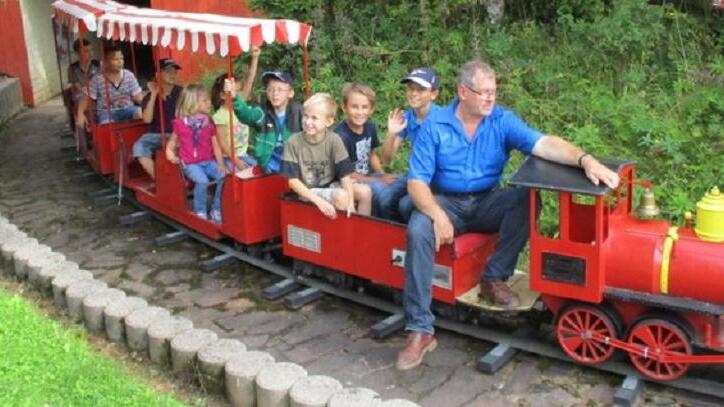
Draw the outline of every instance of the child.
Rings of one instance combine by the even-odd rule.
[[[382,147],[382,163],[390,163],[404,140],[413,143],[426,119],[440,108],[434,102],[439,92],[439,80],[432,69],[421,67],[413,70],[400,82],[406,84],[406,97],[410,106],[404,113],[399,109],[392,110],[388,117],[388,133]],[[388,219],[397,220],[407,220],[413,208],[413,204],[407,193],[406,185],[407,179],[404,175],[396,181],[386,186],[379,194],[377,200],[381,216]]]
[[[226,165],[228,170],[234,170],[230,160],[235,158],[235,166],[238,171],[256,165],[256,160],[247,153],[249,145],[249,127],[238,120],[235,115],[230,113],[226,105],[226,93],[223,88],[227,77],[225,73],[216,78],[212,87],[211,98],[215,112],[212,117],[217,129],[217,139],[223,155],[227,158]],[[232,98],[239,92],[243,100],[248,100],[251,92],[261,50],[257,48],[251,51],[252,57],[243,88],[237,89],[242,82],[236,82],[232,93]],[[234,152],[231,151],[232,141],[229,123],[231,119],[233,129],[233,140]]]
[[[251,126],[256,130],[253,149],[255,158],[266,173],[274,173],[279,172],[281,164],[284,144],[292,134],[301,130],[302,126],[302,106],[297,102],[293,100],[294,94],[292,76],[285,72],[265,72],[262,76],[262,81],[266,88],[267,101],[263,108],[249,106],[239,97],[235,97],[233,101],[234,112],[239,120],[243,123]],[[235,81],[226,81],[224,91],[229,92],[234,89]]]
[[[173,133],[167,145],[166,154],[169,161],[176,164],[180,163],[185,175],[194,182],[193,205],[193,211],[199,218],[208,219],[206,209],[208,182],[217,181],[211,209],[209,216],[214,222],[221,223],[221,207],[220,203],[223,177],[226,173],[222,154],[216,139],[216,128],[209,115],[211,104],[208,93],[201,85],[194,84],[186,87],[181,93],[176,110],[176,117],[173,121]],[[177,144],[179,148],[179,155],[175,154]]]
[[[84,88],[89,80],[94,76],[100,72],[100,65],[99,61],[91,58],[91,44],[86,38],[79,38],[74,41],[73,46],[73,50],[78,56],[78,60],[70,65],[68,71],[68,82],[70,86],[72,100],[76,105],[83,96]]]
[[[85,125],[85,112],[91,99],[96,102],[96,108],[97,124],[103,124],[111,122],[119,122],[141,118],[141,109],[137,104],[141,103],[143,95],[142,90],[135,76],[131,71],[124,69],[124,57],[121,49],[115,46],[111,46],[105,49],[103,71],[90,78],[88,94],[80,99],[79,107],[76,113],[76,126],[82,129]]]
[[[327,129],[333,124],[336,105],[330,94],[318,93],[309,98],[304,104],[303,131],[292,136],[284,146],[281,174],[289,178],[289,187],[302,198],[315,204],[324,215],[331,219],[336,218],[336,209],[347,211],[347,215],[355,211],[353,203],[358,202],[358,212],[365,215],[371,215],[371,189],[366,185],[353,182],[350,176],[354,169],[340,136]]]
[[[173,59],[165,58],[160,60],[160,75],[162,82],[161,87],[154,81],[148,81],[149,92],[142,100],[142,118],[144,122],[150,124],[149,131],[141,136],[133,145],[132,154],[151,178],[155,180],[155,168],[154,155],[156,151],[162,145],[161,122],[161,104],[163,108],[164,139],[172,130],[172,124],[178,100],[183,88],[177,84],[178,71],[182,68]],[[162,88],[162,103],[158,103],[158,95]]]
[[[373,194],[373,204],[377,202],[377,197],[382,189],[388,184],[394,181],[396,177],[385,174],[380,159],[375,150],[380,144],[378,139],[376,126],[369,120],[374,110],[376,99],[375,92],[368,86],[356,83],[346,83],[342,90],[342,109],[345,114],[345,120],[336,126],[335,131],[342,139],[354,168],[351,178],[370,186]],[[377,205],[373,205],[373,213],[377,214]]]

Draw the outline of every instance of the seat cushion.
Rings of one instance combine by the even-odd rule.
[[[454,238],[454,254],[456,258],[462,257],[480,248],[489,244],[494,244],[497,239],[497,234],[466,233]]]

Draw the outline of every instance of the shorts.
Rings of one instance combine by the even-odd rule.
[[[126,107],[117,109],[112,109],[109,117],[109,111],[106,109],[101,109],[97,111],[97,125],[105,124],[111,122],[115,123],[133,120],[135,116],[140,116],[141,112],[141,106],[131,105]]]
[[[132,150],[134,158],[144,157],[148,158],[152,158],[155,151],[156,150],[161,147],[161,133],[144,133],[134,144]]]
[[[310,188],[311,192],[320,197],[331,203],[333,202],[334,195],[335,191],[342,190],[341,186],[338,182],[334,182],[325,188]]]

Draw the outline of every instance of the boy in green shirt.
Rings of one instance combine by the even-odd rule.
[[[247,105],[242,98],[235,96],[235,85],[233,80],[226,80],[224,90],[232,93],[234,111],[239,121],[252,127],[256,131],[252,148],[259,165],[263,168],[265,173],[276,173],[280,170],[284,145],[291,135],[302,130],[302,107],[300,103],[293,100],[294,95],[293,82],[291,75],[285,72],[265,72],[262,76],[262,81],[266,88],[267,101],[263,107]]]

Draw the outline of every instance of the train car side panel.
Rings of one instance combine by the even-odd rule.
[[[280,237],[280,196],[288,190],[288,180],[275,174],[247,179],[243,179],[233,176],[226,177],[224,184],[224,189],[222,197],[222,212],[223,216],[222,233],[245,245],[254,244]]]

